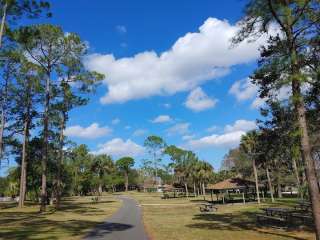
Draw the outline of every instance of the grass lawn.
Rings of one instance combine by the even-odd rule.
[[[255,203],[251,203],[244,205],[240,204],[219,206],[218,212],[210,213],[200,213],[197,203],[201,202],[202,198],[178,199],[173,199],[161,200],[161,194],[155,193],[131,193],[132,196],[137,199],[143,207],[144,222],[148,233],[152,236],[153,240],[206,240],[210,239],[221,240],[259,240],[312,239],[316,239],[311,230],[305,227],[301,228],[281,228],[268,227],[264,224],[258,225],[256,221],[256,214],[261,207],[267,207],[272,205],[271,203],[258,205]],[[292,200],[284,200],[274,205],[284,207],[293,205]]]
[[[91,228],[113,214],[120,206],[121,202],[111,195],[102,196],[98,203],[92,203],[92,197],[71,197],[64,200],[60,211],[55,211],[51,206],[45,214],[40,214],[38,205],[29,205],[22,209],[17,208],[16,204],[0,203],[0,240],[33,240],[44,239],[48,240],[63,239],[61,240],[70,239],[81,239],[88,231]]]

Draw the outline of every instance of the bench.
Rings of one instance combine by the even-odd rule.
[[[257,217],[257,221],[259,222],[263,220],[271,220],[281,222],[285,222],[286,220],[286,219],[281,217],[275,216],[266,215],[258,214]]]
[[[308,220],[309,222],[313,221],[313,217],[310,215],[303,214],[297,213],[293,213],[292,216],[293,218],[297,218],[301,220],[302,220],[303,223],[306,223]]]

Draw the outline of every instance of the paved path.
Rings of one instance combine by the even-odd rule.
[[[147,236],[144,230],[144,227],[142,221],[142,216],[140,207],[137,202],[133,199],[128,197],[123,196],[119,197],[123,202],[122,207],[110,218],[104,223],[99,225],[90,232],[84,239],[87,240],[144,240],[148,240]]]

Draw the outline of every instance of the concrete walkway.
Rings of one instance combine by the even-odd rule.
[[[104,223],[99,225],[90,232],[84,239],[87,240],[140,240],[149,240],[144,230],[144,227],[142,221],[142,216],[140,207],[137,202],[133,198],[122,196],[118,198],[120,198],[123,202],[122,207],[109,219]]]

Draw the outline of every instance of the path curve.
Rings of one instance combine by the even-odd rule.
[[[135,200],[129,197],[125,196],[118,197],[123,201],[121,208],[110,218],[105,222],[96,226],[84,239],[87,240],[134,240],[148,240],[147,234],[146,234],[142,220],[141,208]]]

